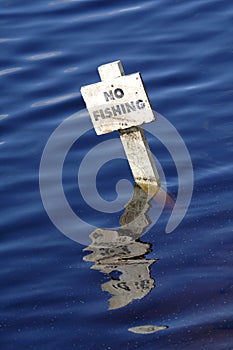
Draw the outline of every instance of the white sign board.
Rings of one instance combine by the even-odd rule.
[[[155,116],[151,107],[150,102],[144,87],[140,73],[136,73],[129,75],[125,75],[112,79],[107,80],[86,86],[81,88],[81,93],[85,102],[93,123],[95,130],[98,135],[103,134],[117,130],[124,129],[150,122],[155,120]]]
[[[156,120],[141,78],[140,73],[125,75],[121,62],[119,60],[97,67],[102,81],[98,83],[82,87],[81,92],[92,120],[95,130],[98,135],[108,133],[119,129],[120,137],[136,183],[140,184],[143,188],[158,187],[160,182],[158,173],[143,130],[141,124],[150,122]]]

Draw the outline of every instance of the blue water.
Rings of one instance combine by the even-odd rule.
[[[232,120],[233,100],[232,78],[233,64],[233,4],[229,1],[201,0],[181,1],[106,1],[44,0],[37,2],[1,1],[0,66],[1,101],[0,105],[1,209],[1,279],[0,348],[4,350],[46,349],[97,349],[222,350],[233,350],[232,221],[233,124]],[[149,268],[155,287],[144,297],[118,309],[108,310],[110,294],[101,290],[101,285],[111,279],[108,274],[92,269],[93,262],[84,261],[83,245],[66,237],[51,222],[42,203],[39,187],[39,169],[42,152],[52,132],[67,118],[85,107],[79,87],[99,81],[97,66],[118,59],[122,61],[126,74],[141,71],[149,95],[154,108],[171,122],[185,142],[192,160],[194,172],[194,189],[191,203],[185,218],[172,234],[165,234],[165,227],[169,216],[166,210],[152,228],[142,237],[142,241],[151,244],[151,251],[146,255],[147,259],[160,259]],[[78,160],[94,145],[108,137],[97,136],[93,130],[84,137],[81,148],[74,144],[65,163],[64,176],[64,187],[73,210],[96,227],[113,227],[122,214],[99,214],[81,202],[77,178]],[[100,192],[107,200],[115,197],[115,184],[122,176],[133,182],[127,162],[117,160],[105,165],[101,175]],[[163,145],[152,140],[150,146],[160,163],[166,176],[168,190],[175,199],[178,183],[176,170],[172,160]],[[130,333],[127,328],[143,325],[169,326],[167,329],[149,335]],[[85,228],[80,226],[76,230],[81,233]],[[89,173],[95,170],[90,167]]]

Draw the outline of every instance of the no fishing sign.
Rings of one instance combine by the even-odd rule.
[[[111,74],[107,75],[107,80],[86,86],[82,87],[81,90],[82,95],[85,102],[96,132],[98,135],[107,133],[115,130],[124,129],[150,122],[156,120],[153,112],[139,72],[134,74],[121,76],[112,78]],[[99,71],[101,72],[101,67],[99,67]],[[105,66],[105,70],[107,65],[103,65]]]
[[[96,132],[99,135],[118,130],[131,169],[135,180],[139,184],[159,186],[159,176],[142,127],[139,127],[144,123],[148,123],[155,120],[155,116],[145,89],[140,73],[136,73],[128,75],[124,75],[124,71],[120,61],[117,61],[97,67],[102,81],[97,83],[82,87],[81,92],[89,113]]]

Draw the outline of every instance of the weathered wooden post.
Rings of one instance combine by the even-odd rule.
[[[132,172],[136,183],[143,187],[159,187],[159,176],[150,150],[143,130],[141,124],[155,121],[155,116],[141,78],[140,73],[136,73],[128,75],[124,75],[124,71],[120,61],[117,61],[97,67],[102,81],[97,83],[82,87],[81,92],[92,120],[97,135],[111,132],[117,130],[119,131],[121,140]]]

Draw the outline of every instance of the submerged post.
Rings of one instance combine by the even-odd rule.
[[[117,130],[119,131],[121,140],[132,172],[136,183],[142,186],[159,186],[159,176],[143,130],[140,125],[156,120],[139,72],[129,75],[124,75],[124,71],[120,61],[116,61],[98,67],[99,74],[102,81],[98,83],[82,87],[81,92],[92,120],[97,135],[111,132]]]

